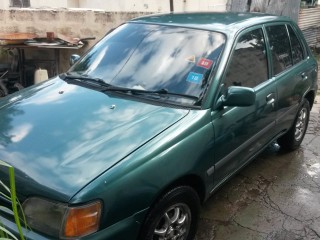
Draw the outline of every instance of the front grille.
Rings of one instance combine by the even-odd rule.
[[[14,219],[14,217],[11,212],[12,210],[12,206],[11,201],[4,197],[5,196],[0,195],[0,216],[7,218],[9,220],[13,221]]]
[[[11,210],[11,201],[3,196],[1,194],[0,197],[0,206],[7,207],[5,208],[10,208]]]
[[[14,218],[12,214],[12,204],[11,200],[5,197],[1,194],[0,195],[0,216],[7,218],[9,220],[14,220]],[[8,196],[10,196],[10,195],[6,190],[5,191],[1,185],[0,190],[1,188],[0,192],[4,193]],[[19,202],[17,208],[20,216],[21,213],[21,209],[22,210],[19,204]],[[18,199],[20,199],[19,197],[18,195]]]

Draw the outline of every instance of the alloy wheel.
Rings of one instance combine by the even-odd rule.
[[[153,240],[183,240],[187,239],[190,227],[191,219],[191,212],[189,207],[186,204],[180,203],[170,207],[163,215],[160,219],[154,231],[154,235]]]
[[[302,108],[299,113],[296,123],[295,128],[295,139],[296,141],[300,141],[300,140],[303,136],[306,128],[307,118],[307,110],[306,108]]]

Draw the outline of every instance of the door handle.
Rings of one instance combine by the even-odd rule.
[[[271,103],[272,107],[274,107],[275,101],[275,93],[271,93],[267,95],[266,100],[267,104],[270,105]]]
[[[307,80],[308,78],[309,77],[305,74],[307,73],[301,73],[301,76],[302,80]]]

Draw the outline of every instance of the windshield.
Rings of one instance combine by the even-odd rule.
[[[165,89],[169,92],[180,94],[184,94],[201,98],[207,86],[209,74],[216,64],[224,45],[225,41],[224,35],[220,33],[175,27],[132,23],[128,23],[121,26],[109,34],[103,39],[83,58],[69,70],[68,74],[73,74],[103,79],[106,83],[121,87],[151,91],[156,91],[160,89]],[[186,99],[179,99],[177,96],[174,101],[186,101]]]

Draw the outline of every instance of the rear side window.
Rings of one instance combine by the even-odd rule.
[[[226,74],[225,83],[225,87],[234,86],[255,87],[268,79],[268,66],[267,62],[265,42],[263,34],[262,29],[257,29],[244,34],[241,36],[237,43],[230,63]]]
[[[271,49],[272,53],[272,58],[274,74],[275,76],[288,68],[292,67],[292,63],[291,50],[289,36],[288,37],[286,26],[284,25],[278,25],[274,26],[270,26],[266,28],[269,39]]]
[[[296,35],[296,34],[290,25],[287,25],[291,42],[292,52],[293,64],[297,64],[298,63],[304,59],[303,49],[301,43]]]

